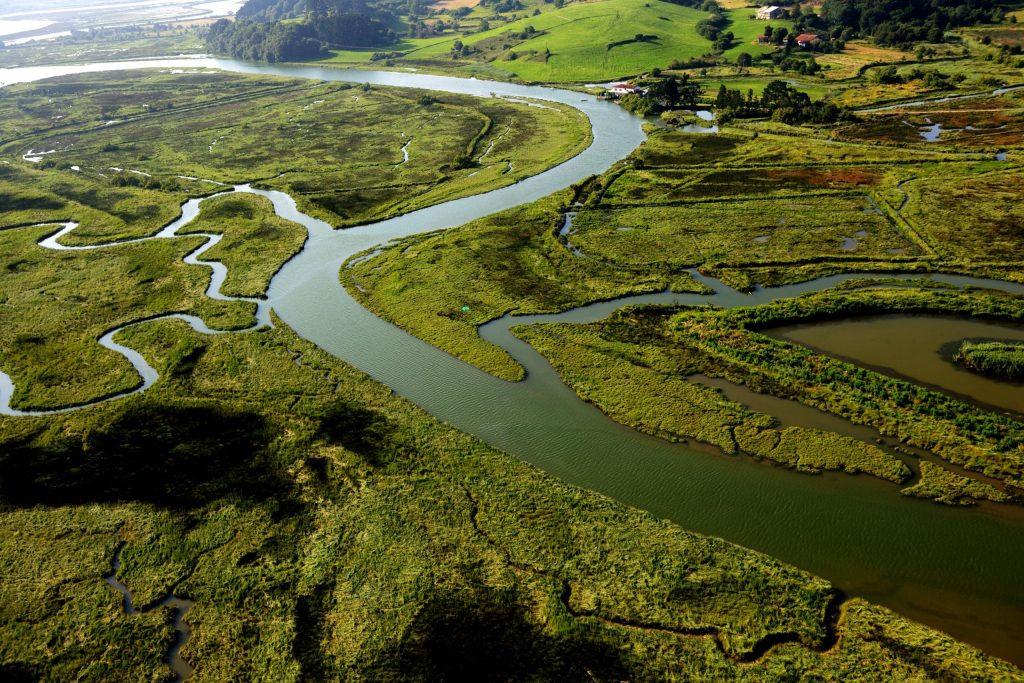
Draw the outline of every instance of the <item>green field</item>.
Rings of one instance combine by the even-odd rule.
[[[751,77],[739,76],[723,78],[709,78],[700,80],[705,97],[712,101],[722,85],[731,90],[738,90],[745,95],[752,90],[755,95],[761,95],[765,87],[772,81],[781,78],[787,80],[798,90],[807,94],[813,99],[822,99],[837,90],[825,83],[796,81],[790,79],[788,74],[759,77]]]
[[[755,56],[768,53],[776,49],[773,45],[759,45],[756,40],[758,36],[763,35],[766,25],[770,25],[774,28],[783,27],[792,32],[792,23],[782,19],[767,22],[756,19],[757,7],[743,7],[745,8],[729,9],[723,13],[730,20],[724,30],[733,32],[735,39],[735,45],[724,52],[723,56],[734,62],[741,53],[745,53]]]
[[[441,70],[485,69],[484,73],[511,75],[527,81],[570,83],[601,82],[645,73],[656,67],[666,69],[673,60],[685,61],[711,52],[711,42],[695,32],[696,23],[710,15],[705,12],[659,0],[598,0],[594,2],[574,2],[556,10],[547,5],[541,14],[517,19],[485,31],[420,39],[404,39],[387,50],[403,54],[393,64],[414,63]],[[755,38],[764,31],[765,23],[752,18],[754,10],[743,8],[723,12],[730,22],[725,29],[736,34],[735,45],[722,55],[733,62],[740,53],[758,55],[775,50],[774,46],[758,45]],[[330,61],[341,63],[366,63],[375,51],[336,51]],[[477,54],[453,61],[450,50],[456,40],[480,50]],[[525,39],[518,36],[529,25],[538,33]],[[639,34],[657,37],[652,40],[639,42],[632,40]],[[776,21],[771,25],[790,27],[789,21]],[[608,46],[621,41],[629,41],[625,44]]]
[[[528,81],[564,82],[596,82],[625,77],[648,71],[654,67],[667,68],[672,59],[685,59],[698,56],[710,50],[710,42],[693,31],[696,23],[706,17],[708,13],[658,0],[602,0],[598,2],[579,2],[470,35],[408,41],[395,48],[405,53],[402,61],[451,63],[450,52],[456,38],[468,45],[495,43],[488,51],[495,54],[489,66]],[[638,33],[657,36],[657,40],[606,48],[609,43],[631,39]],[[533,26],[539,34],[524,41],[504,39],[505,34],[522,32],[528,26]],[[346,61],[353,53],[341,53],[339,60]],[[370,56],[364,53],[355,53],[362,61]],[[510,60],[511,53],[519,56]]]

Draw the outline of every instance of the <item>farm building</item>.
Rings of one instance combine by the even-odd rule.
[[[801,47],[805,47],[814,41],[819,39],[821,37],[817,34],[801,34],[795,37],[797,45]]]
[[[772,20],[780,18],[782,16],[783,12],[782,8],[777,6],[762,6],[757,12],[757,19],[762,20]]]

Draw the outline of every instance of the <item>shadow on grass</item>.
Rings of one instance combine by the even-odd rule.
[[[342,401],[336,401],[323,409],[317,417],[317,437],[342,446],[358,455],[371,467],[383,467],[411,453],[411,437],[403,432],[381,413]]]
[[[576,634],[566,637],[552,636],[528,618],[529,609],[519,601],[513,591],[482,588],[467,589],[442,593],[430,599],[407,630],[404,638],[394,651],[383,653],[376,671],[369,677],[375,680],[438,681],[521,681],[532,680],[561,681],[628,680],[630,676],[619,652],[613,645]]]
[[[255,501],[287,495],[288,480],[282,468],[275,463],[269,448],[277,433],[260,414],[214,407],[141,404],[122,410],[112,421],[81,436],[68,436],[52,429],[0,447],[0,504],[26,507],[36,505],[58,506],[91,503],[134,501],[175,509],[191,509],[221,498]]]

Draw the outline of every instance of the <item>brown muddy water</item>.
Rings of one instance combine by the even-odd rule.
[[[780,327],[765,331],[772,336],[804,345],[822,353],[855,363],[889,375],[927,386],[977,405],[1024,417],[1024,383],[1004,381],[972,372],[953,362],[952,357],[963,340],[1024,341],[1024,327],[974,319],[935,316],[895,315],[843,320]]]

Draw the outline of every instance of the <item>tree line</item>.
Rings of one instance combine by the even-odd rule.
[[[812,101],[807,94],[799,91],[784,81],[774,80],[766,86],[761,96],[757,98],[750,89],[745,97],[740,90],[729,90],[722,84],[716,96],[715,105],[719,113],[719,119],[723,121],[733,118],[752,118],[769,117],[773,120],[789,124],[808,123],[831,123],[852,118],[850,112],[835,105],[818,101]]]
[[[935,43],[942,42],[944,31],[955,28],[1002,20],[1004,11],[991,0],[824,0],[819,13],[794,11],[797,30],[802,32],[816,29],[829,31],[835,37],[849,38],[855,36],[871,37],[879,44],[906,47],[916,42],[925,41]]]
[[[330,48],[385,46],[396,42],[398,36],[382,22],[381,10],[370,8],[361,0],[250,0],[239,11],[236,22],[220,19],[211,26],[206,39],[208,49],[214,53],[230,55],[235,58],[270,62],[298,61],[325,56]]]

